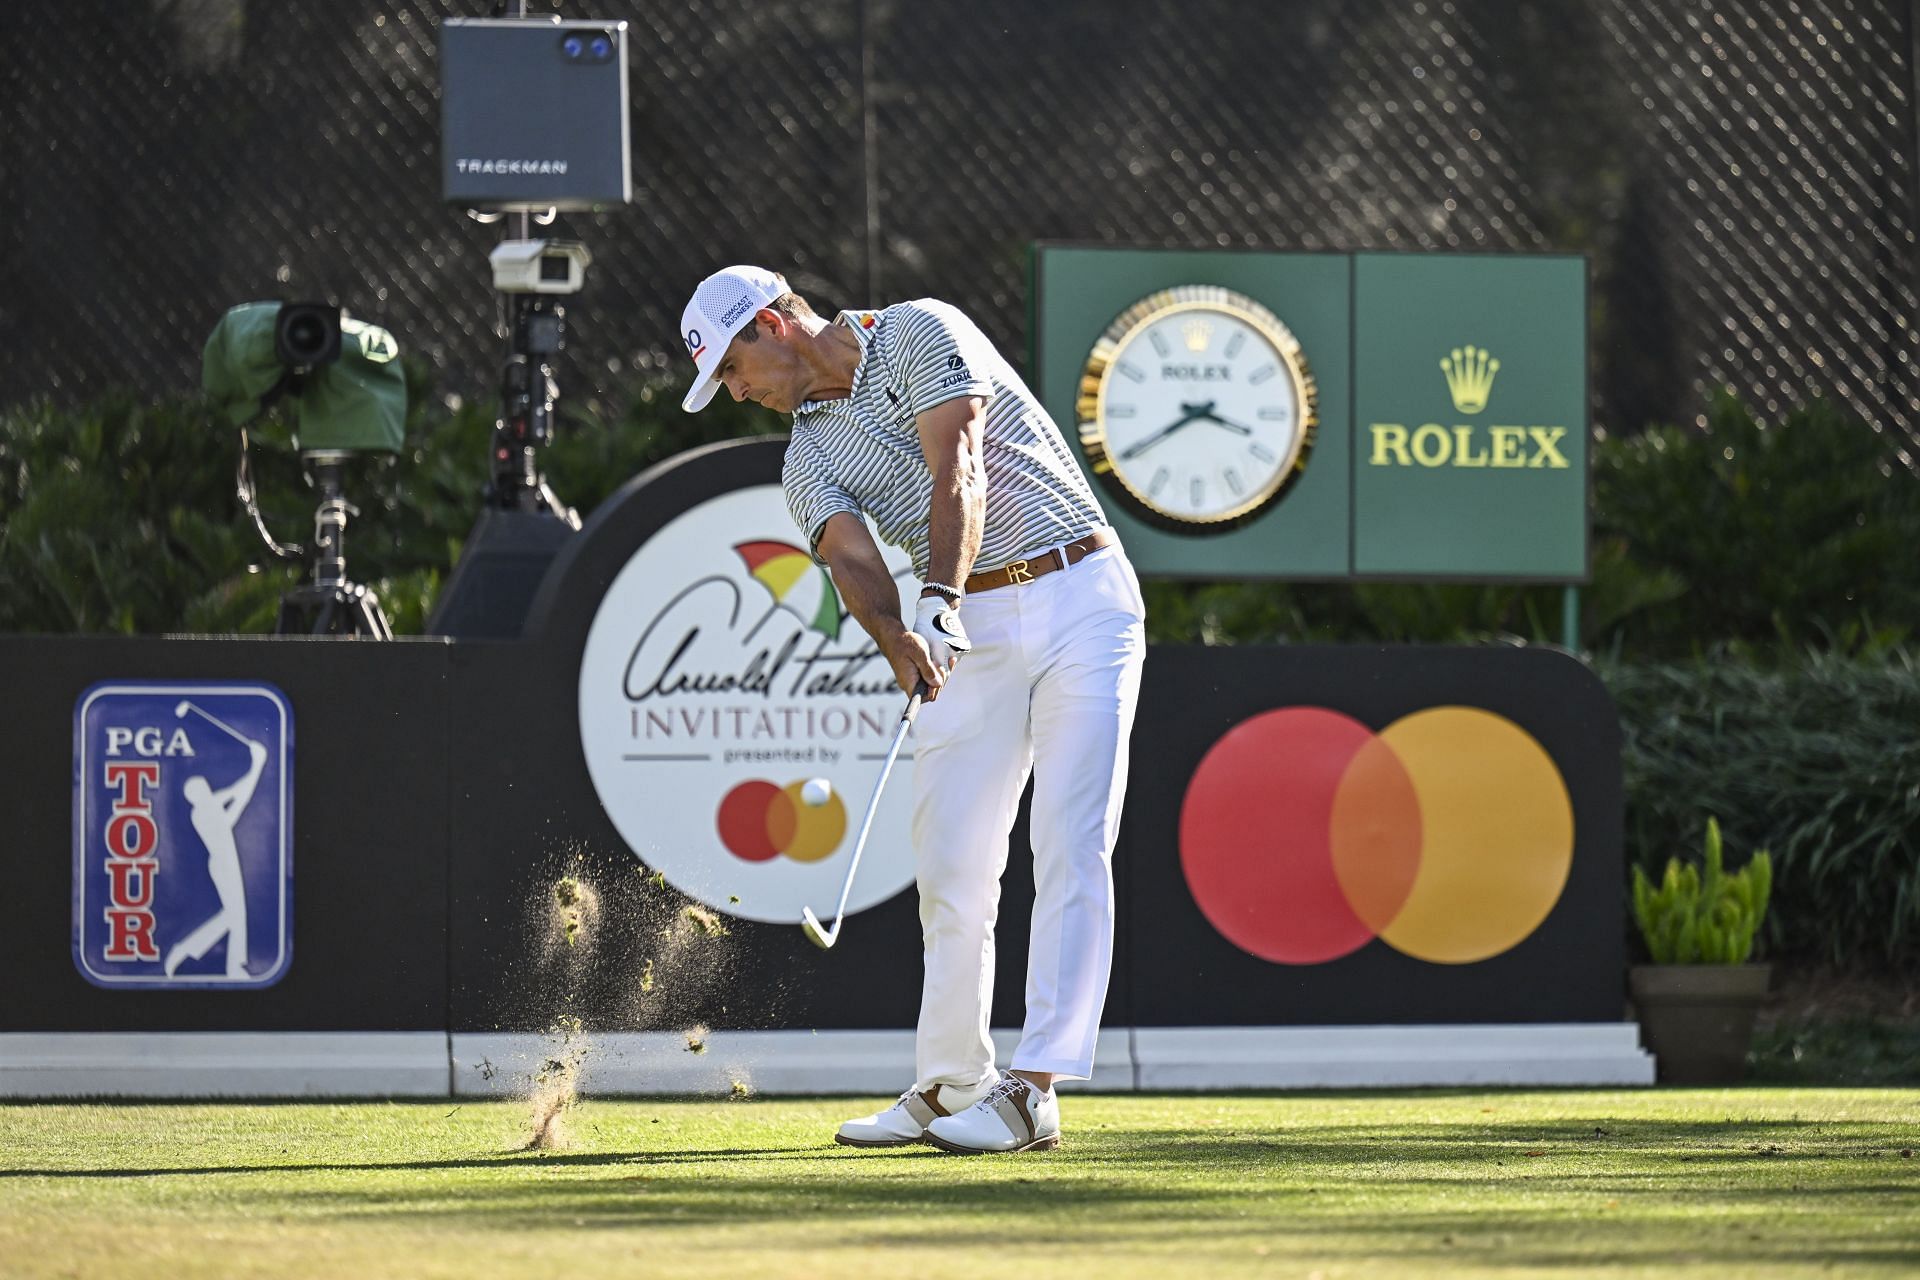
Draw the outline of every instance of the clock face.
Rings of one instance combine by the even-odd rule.
[[[1153,523],[1195,533],[1233,528],[1267,509],[1304,468],[1317,419],[1315,386],[1297,341],[1271,311],[1241,294],[1214,286],[1186,286],[1153,294],[1122,313],[1097,343],[1082,374],[1078,429],[1095,474],[1129,510]]]

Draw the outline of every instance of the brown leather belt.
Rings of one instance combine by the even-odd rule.
[[[999,568],[974,574],[966,579],[963,588],[967,596],[993,590],[1009,585],[1029,582],[1038,577],[1075,564],[1093,552],[1117,542],[1117,537],[1112,529],[1103,527],[1080,539],[1050,551],[1038,558],[1014,561]]]

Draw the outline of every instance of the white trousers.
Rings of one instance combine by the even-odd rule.
[[[1115,912],[1111,858],[1120,818],[1144,649],[1144,607],[1136,575],[1116,544],[1031,581],[965,598],[960,615],[974,647],[958,664],[937,700],[923,707],[915,725],[914,838],[926,970],[916,1041],[918,1086],[972,1086],[991,1077],[995,1070],[988,1023],[995,971],[994,933],[1012,826],[1030,771],[1035,779],[1030,825],[1035,882],[1023,1036],[1009,1066],[1071,1078],[1088,1078],[1111,966]]]

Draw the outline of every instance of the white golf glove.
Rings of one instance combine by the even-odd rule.
[[[926,641],[932,662],[943,672],[951,672],[958,658],[971,650],[971,643],[965,632],[957,609],[944,598],[924,597],[919,600],[913,631]]]

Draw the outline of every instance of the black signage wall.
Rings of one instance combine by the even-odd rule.
[[[447,1021],[448,755],[447,643],[438,640],[369,644],[318,640],[8,637],[0,641],[0,679],[9,713],[0,738],[0,776],[6,780],[7,833],[0,844],[11,924],[0,932],[0,1030],[354,1030],[391,1031],[442,1029]],[[89,689],[105,681],[169,688],[172,682],[252,681],[277,687],[290,705],[298,745],[293,772],[290,955],[280,979],[265,988],[224,991],[193,985],[194,971],[220,959],[217,951],[175,973],[183,990],[107,989],[87,982],[74,960],[75,709]],[[158,880],[206,875],[207,851],[186,839],[157,850]],[[188,727],[205,759],[222,734],[196,717],[176,721],[169,700],[160,730]],[[158,939],[163,956],[197,919],[161,919]],[[125,758],[146,758],[130,743]]]
[[[0,933],[0,1030],[537,1030],[555,1014],[539,938],[553,875],[582,868],[603,899],[595,967],[567,1010],[608,1029],[694,1017],[716,1028],[911,1027],[919,1004],[919,927],[901,808],[883,809],[860,875],[868,894],[830,954],[804,943],[796,904],[831,905],[851,842],[831,805],[778,826],[779,795],[821,776],[856,825],[901,696],[870,681],[871,648],[854,625],[838,626],[777,498],[780,441],[699,450],[641,477],[604,505],[556,563],[520,641],[0,638],[0,679],[11,713],[0,747],[12,821],[2,853],[14,925]],[[1599,681],[1572,657],[1542,649],[1155,648],[1148,657],[1115,874],[1121,905],[1108,1026],[1616,1021],[1622,1013],[1621,785],[1617,718]],[[106,990],[83,979],[72,957],[75,704],[95,683],[138,679],[264,681],[284,693],[296,728],[292,958],[283,978],[261,990]],[[731,936],[682,964],[676,1001],[647,1013],[632,988],[665,910],[691,900],[723,914]],[[1032,888],[1023,811],[1003,892],[995,1023],[1018,1025]],[[683,686],[743,677],[701,704]],[[760,822],[773,847],[743,839],[740,812]],[[896,806],[911,796],[910,762],[888,786]]]

